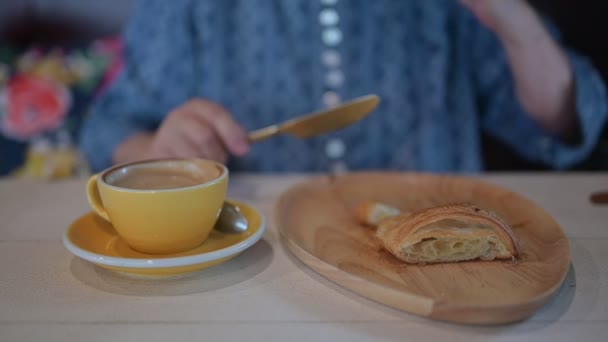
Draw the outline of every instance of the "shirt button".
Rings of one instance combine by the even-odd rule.
[[[332,138],[334,139],[331,139],[326,143],[325,150],[327,156],[332,159],[338,159],[344,156],[346,149],[344,142],[340,139],[336,138]]]
[[[335,26],[339,21],[339,16],[336,10],[329,8],[325,9],[323,9],[319,14],[319,21],[321,25],[328,26]]]
[[[341,62],[341,58],[339,53],[335,50],[327,50],[322,53],[321,58],[324,65],[329,68],[335,68],[340,66]]]
[[[338,105],[339,105],[341,100],[339,95],[336,92],[332,91],[328,91],[323,94],[322,100],[324,104],[328,107],[334,107]]]
[[[328,46],[336,46],[340,44],[342,40],[342,33],[340,29],[333,27],[331,28],[327,28],[322,31],[322,41]]]
[[[338,88],[342,86],[344,82],[344,74],[339,70],[334,70],[329,72],[328,72],[326,76],[326,83],[329,87],[334,88]]]

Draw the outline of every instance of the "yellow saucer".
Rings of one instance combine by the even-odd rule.
[[[66,248],[75,255],[105,268],[134,275],[159,277],[174,276],[193,272],[227,261],[253,245],[261,238],[266,228],[265,219],[261,213],[254,208],[246,204],[232,200],[230,200],[244,215],[248,220],[249,228],[246,232],[239,234],[229,234],[213,231],[207,240],[197,247],[188,251],[172,254],[165,254],[161,255],[140,253],[130,248],[117,234],[112,225],[92,212],[85,214],[72,223],[64,235],[63,242]]]

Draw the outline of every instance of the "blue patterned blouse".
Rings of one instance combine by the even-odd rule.
[[[454,0],[222,0],[147,0],[140,2],[126,31],[125,69],[114,85],[102,96],[87,121],[82,136],[82,147],[93,169],[99,170],[110,165],[112,152],[123,140],[134,133],[157,128],[168,111],[192,97],[202,97],[224,105],[249,130],[276,123],[310,111],[370,93],[377,93],[383,101],[376,111],[361,122],[340,131],[305,140],[282,136],[256,144],[247,156],[230,160],[231,170],[278,172],[376,169],[419,170],[435,172],[475,172],[483,170],[480,137],[482,129],[506,142],[524,157],[563,169],[582,159],[591,151],[607,118],[607,100],[604,85],[588,60],[570,52],[569,57],[575,74],[577,107],[583,138],[579,145],[567,145],[548,135],[529,119],[515,98],[513,84],[503,50],[496,37]]]

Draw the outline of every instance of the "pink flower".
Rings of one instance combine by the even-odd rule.
[[[6,107],[6,113],[1,124],[1,128],[6,135],[20,139],[28,139],[47,131],[55,129],[61,125],[69,109],[71,100],[69,92],[59,84],[43,78],[29,75],[17,75],[8,82],[3,101]]]

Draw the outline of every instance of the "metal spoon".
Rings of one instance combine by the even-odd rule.
[[[232,204],[228,202],[224,202],[220,214],[216,223],[214,227],[215,230],[225,233],[237,234],[245,232],[248,228],[248,224],[247,220],[240,210]]]

